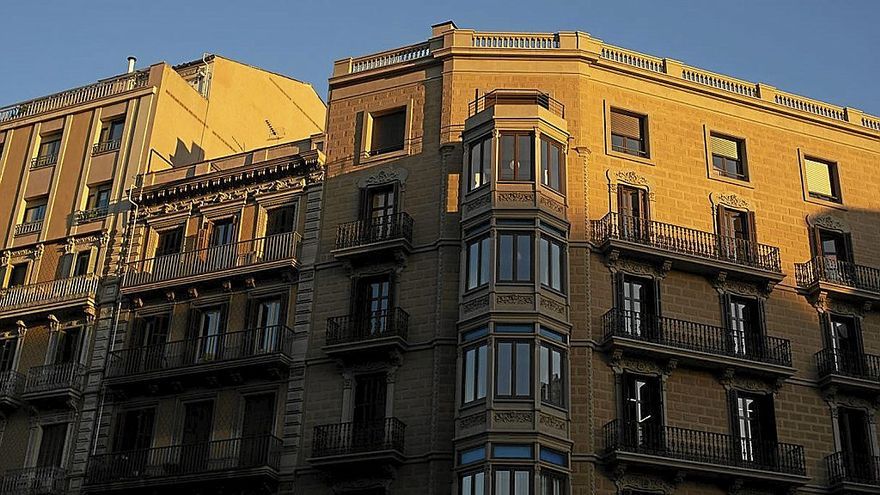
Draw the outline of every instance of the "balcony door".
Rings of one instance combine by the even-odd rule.
[[[626,447],[642,449],[651,452],[661,451],[665,449],[665,441],[661,384],[659,378],[636,375],[625,374],[623,378],[623,418],[622,441]]]
[[[761,308],[760,304],[757,300],[745,298],[728,296],[726,304],[728,315],[728,340],[727,344],[729,351],[738,356],[747,357],[762,357],[764,350]]]
[[[74,327],[59,331],[54,333],[55,343],[55,348],[53,364],[60,365],[79,362],[81,347],[83,336],[83,329],[80,327]]]
[[[63,467],[63,457],[67,434],[68,426],[65,422],[56,424],[46,425],[41,427],[40,446],[37,454],[36,467],[40,468]]]
[[[240,467],[254,467],[264,465],[269,461],[271,435],[274,431],[275,415],[275,395],[271,393],[246,396],[245,401],[241,438]]]
[[[873,450],[871,442],[872,437],[868,416],[865,410],[843,407],[838,409],[837,424],[840,437],[841,467],[847,477],[864,480],[877,480],[880,473],[873,472]]]
[[[649,208],[648,193],[646,190],[624,185],[617,185],[618,197],[618,206],[620,235],[622,239],[642,243],[650,241],[649,234]]]
[[[723,257],[739,262],[749,262],[754,258],[753,245],[755,241],[754,217],[752,212],[735,210],[718,206],[718,226],[720,250]]]
[[[233,218],[217,219],[211,222],[208,238],[208,251],[206,252],[208,267],[209,270],[214,271],[232,267],[235,265],[236,254],[236,248],[235,244],[236,236],[236,224]]]
[[[255,317],[253,334],[254,352],[257,354],[276,352],[281,350],[282,331],[284,323],[283,310],[283,302],[281,297],[272,297],[258,300],[254,304]]]
[[[654,279],[637,277],[628,275],[623,275],[620,280],[621,288],[619,294],[621,314],[623,321],[623,330],[625,335],[637,338],[650,339],[658,338],[659,327],[657,323],[658,305],[656,297],[655,284]]]
[[[823,275],[829,280],[848,285],[854,285],[856,281],[854,279],[855,274],[852,268],[849,264],[853,261],[850,243],[850,239],[848,235],[841,232],[822,229],[817,229],[818,245],[819,254],[822,258]]]
[[[128,476],[136,476],[145,470],[149,461],[149,450],[152,444],[153,433],[155,421],[155,408],[145,408],[120,412],[117,417],[113,446],[113,451],[120,454],[117,459],[123,472],[106,474],[114,477],[119,475]]]
[[[355,316],[357,320],[356,324],[360,334],[364,336],[371,336],[386,332],[390,326],[392,296],[390,275],[382,275],[384,276],[366,278],[358,281],[358,294],[356,300],[356,306]]]
[[[189,346],[194,363],[206,362],[221,359],[225,351],[223,337],[225,330],[225,306],[213,306],[202,308],[193,308],[191,319],[195,326],[191,330],[191,336]]]
[[[385,373],[375,373],[356,376],[355,387],[352,428],[352,446],[354,450],[360,449],[367,450],[379,448],[384,444],[385,434],[385,422],[387,379]]]
[[[395,225],[395,215],[397,211],[397,192],[394,184],[380,187],[370,188],[365,191],[364,206],[364,233],[366,242],[374,242],[383,240],[392,236]]]
[[[214,404],[212,400],[185,403],[182,437],[181,441],[180,462],[183,474],[203,472],[207,468],[211,452],[210,441],[213,420]]]
[[[10,338],[6,338],[0,339],[0,373],[6,372],[14,370],[15,358],[18,345],[18,337],[12,337]]]
[[[733,404],[736,419],[734,425],[736,432],[735,436],[739,439],[740,458],[744,461],[767,467],[775,466],[777,457],[776,442],[776,430],[774,409],[772,396],[738,392],[734,392]]]
[[[867,374],[866,364],[864,359],[861,335],[855,318],[831,314],[828,321],[828,343],[831,349],[834,367],[836,371],[849,375],[861,376]]]
[[[133,357],[140,358],[131,363],[131,367],[140,364],[140,369],[130,371],[150,371],[165,368],[165,350],[169,327],[169,319],[167,315],[155,315],[139,318],[136,328],[137,347],[132,349]]]

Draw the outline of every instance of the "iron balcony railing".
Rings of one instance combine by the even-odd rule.
[[[749,335],[722,327],[671,318],[646,315],[640,313],[618,309],[613,309],[603,314],[603,326],[605,338],[620,337],[659,344],[677,348],[783,366],[791,366],[792,362],[790,340],[762,335]]]
[[[79,276],[7,288],[0,290],[0,312],[17,308],[30,307],[53,303],[62,303],[66,301],[75,301],[83,298],[95,296],[101,278],[94,274]]]
[[[53,165],[57,163],[59,157],[59,153],[49,153],[51,154],[42,155],[32,158],[30,166],[31,170],[45,167]]]
[[[27,373],[24,394],[49,392],[57,390],[68,389],[81,390],[86,367],[77,362],[52,364],[35,367],[30,368]]]
[[[405,424],[396,418],[386,418],[386,419],[362,422],[354,422],[324,425],[315,427],[312,453],[312,457],[322,457],[363,453],[392,450],[403,453],[404,449]]]
[[[565,118],[565,109],[564,104],[554,99],[547,94],[537,90],[512,90],[498,89],[485,94],[470,102],[468,108],[468,117],[473,116],[487,108],[493,107],[497,104],[530,104],[537,105],[546,109],[561,118]]]
[[[603,243],[612,240],[624,241],[660,250],[711,260],[720,261],[777,273],[782,273],[779,248],[732,237],[725,236],[680,226],[610,212],[601,219],[591,221],[592,233],[594,242]]]
[[[121,143],[121,139],[116,139],[112,140],[99,142],[93,145],[92,154],[98,154],[116,150],[120,148]]]
[[[73,219],[75,224],[80,224],[85,223],[106,217],[109,212],[109,205],[105,205],[89,209],[75,211]]]
[[[34,233],[42,230],[43,223],[42,219],[41,220],[35,221],[18,224],[15,226],[14,233],[15,236]]]
[[[108,377],[122,377],[163,370],[169,370],[221,362],[228,362],[246,358],[265,356],[284,356],[289,357],[293,356],[294,338],[293,331],[284,325],[275,325],[184,340],[174,341],[113,351],[109,356]]]
[[[360,220],[339,225],[337,229],[336,244],[336,249],[344,249],[362,246],[374,243],[401,239],[411,242],[412,238],[413,219],[406,213],[398,213],[389,215]]]
[[[845,482],[874,485],[880,486],[880,456],[876,456],[856,454],[848,452],[837,452],[826,457],[825,460],[829,478],[829,484],[836,484]]]
[[[282,440],[272,435],[254,436],[198,443],[110,453],[92,456],[89,461],[86,476],[86,484],[98,484],[221,472],[267,467],[273,470],[279,470]]]
[[[798,287],[809,288],[821,282],[831,283],[871,292],[880,293],[880,269],[860,265],[823,256],[818,256],[805,263],[795,263],[795,270],[796,280]]]
[[[298,233],[290,232],[249,240],[226,244],[207,248],[134,261],[126,265],[123,286],[129,287],[224,271],[232,269],[259,265],[265,263],[295,259],[300,238]]]
[[[25,382],[25,376],[15,371],[8,370],[6,371],[0,372],[0,398],[4,397],[16,399],[21,395]]]
[[[831,375],[839,375],[876,381],[880,381],[880,356],[832,348],[826,348],[815,354],[818,373],[821,378]]]
[[[51,467],[39,467],[11,470],[5,473],[0,481],[0,494],[7,495],[53,495],[66,493],[67,475],[65,468]]]
[[[805,463],[803,446],[770,441],[763,441],[741,438],[737,436],[665,426],[656,426],[643,423],[614,420],[603,426],[605,446],[607,452],[626,452],[703,463],[776,472],[802,476],[805,476]]]
[[[362,342],[387,337],[395,336],[406,339],[408,331],[409,314],[401,309],[395,308],[387,310],[370,312],[362,315],[350,315],[328,318],[327,326],[326,345]]]

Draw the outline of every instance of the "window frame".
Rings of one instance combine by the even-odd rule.
[[[124,116],[118,116],[102,121],[102,124],[99,136],[98,144],[109,143],[119,141],[121,142],[124,132],[125,120],[126,120]],[[113,130],[119,126],[119,137],[114,139],[113,137]]]
[[[377,159],[378,157],[393,156],[399,153],[405,153],[407,148],[409,121],[409,105],[401,105],[371,112],[366,115],[368,131],[364,137],[369,139],[364,139],[363,146],[365,159]],[[403,126],[400,147],[398,148],[396,144],[393,148],[373,149],[376,142],[376,123],[382,119],[399,113],[403,113]]]
[[[534,244],[535,236],[534,231],[516,230],[498,230],[496,234],[497,239],[495,243],[496,251],[496,278],[497,282],[505,284],[533,284],[535,276],[535,248]],[[518,246],[520,237],[528,237],[529,243],[528,278],[520,278],[518,269],[517,256]],[[511,254],[512,254],[510,272],[511,270],[511,279],[502,278],[503,271],[502,266],[505,260],[503,259],[501,245],[505,237],[512,237]]]
[[[37,153],[37,158],[41,158],[53,156],[57,157],[60,155],[63,133],[59,131],[45,134],[40,136],[40,141]],[[44,152],[51,144],[55,144],[54,151],[44,154]]]
[[[286,204],[269,208],[266,208],[265,213],[266,223],[264,231],[264,237],[269,237],[274,235],[278,235],[292,233],[296,231],[297,223],[297,206],[294,204]],[[273,215],[279,214],[280,211],[287,209],[292,210],[290,214],[290,230],[278,232],[270,233],[270,227],[272,227],[272,223]]]
[[[489,393],[489,366],[490,357],[489,350],[490,344],[488,340],[483,340],[471,344],[462,349],[462,383],[461,406],[468,406],[485,401]],[[473,383],[469,384],[473,387],[473,398],[469,400],[467,396],[468,376],[468,352],[473,352],[474,371],[473,376]],[[479,390],[481,380],[483,388],[483,395],[479,396]],[[482,368],[480,367],[481,361],[480,350],[484,349],[484,354],[482,357]]]
[[[10,262],[9,267],[4,286],[8,288],[21,286],[28,285],[28,281],[30,273],[31,263],[30,261],[23,261],[16,263]],[[10,284],[12,281],[15,270],[19,267],[23,267],[23,273],[24,271],[23,279],[21,284],[11,285]]]
[[[499,131],[498,144],[498,159],[496,160],[497,170],[496,178],[498,182],[518,183],[531,183],[535,181],[535,135],[533,131],[514,130],[504,131],[506,130]],[[513,153],[513,161],[520,164],[522,163],[521,156],[522,156],[519,144],[522,137],[528,137],[529,147],[529,162],[526,168],[528,171],[528,178],[523,178],[519,177],[519,171],[523,169],[522,165],[513,169],[513,178],[504,178],[501,170],[503,165],[504,151],[504,138],[512,135],[514,144]]]
[[[495,145],[496,141],[493,133],[488,133],[476,138],[469,142],[468,147],[468,159],[467,164],[468,168],[467,183],[467,192],[469,193],[483,188],[491,183],[495,152]],[[480,183],[476,185],[474,180],[475,174],[473,158],[474,149],[476,145],[480,145],[480,159],[479,163],[480,167],[479,173],[480,179]],[[488,149],[488,157],[486,156]]]
[[[511,399],[516,400],[531,399],[534,395],[534,339],[496,338],[493,346],[494,356],[494,380],[493,387],[494,397],[497,399],[507,400]],[[528,368],[526,374],[528,378],[528,392],[525,394],[518,393],[517,386],[517,378],[519,371],[519,362],[517,350],[519,345],[526,345],[528,348]],[[505,394],[500,391],[501,361],[500,345],[511,345],[510,360],[510,394]]]
[[[738,183],[747,183],[751,182],[751,176],[748,164],[747,147],[747,140],[742,137],[738,137],[727,133],[709,130],[707,133],[707,146],[708,164],[711,178],[726,180],[732,180]],[[732,142],[736,144],[739,160],[714,153],[712,142],[713,138],[720,139]],[[728,162],[736,163],[738,172],[733,175],[727,172],[726,166]],[[716,166],[715,161],[716,157],[721,159],[724,167],[720,168]]]
[[[538,277],[542,287],[563,294],[567,293],[566,287],[567,279],[566,275],[567,267],[567,244],[553,236],[541,232],[538,241]],[[553,247],[558,247],[559,251],[559,260],[558,272],[559,278],[557,288],[553,283]],[[547,255],[545,258],[543,246],[546,242],[547,248]],[[547,281],[545,284],[544,275],[545,269],[547,274]]]
[[[534,468],[530,465],[523,465],[509,464],[505,464],[494,466],[491,471],[491,494],[499,494],[497,475],[500,472],[508,472],[512,486],[508,486],[508,490],[505,495],[517,495],[515,481],[515,473],[524,472],[528,474],[528,479],[526,485],[528,495],[534,495]]]
[[[31,224],[41,222],[45,220],[46,211],[48,207],[48,199],[45,197],[41,197],[25,201],[21,224]],[[30,211],[41,210],[41,215],[39,219],[34,219],[28,220],[28,215]]]
[[[565,194],[565,188],[566,155],[563,144],[552,138],[542,133],[539,140],[540,150],[540,161],[541,167],[540,172],[542,185],[560,194]],[[552,180],[545,180],[545,172],[549,178],[552,171],[548,164],[545,153],[545,147],[548,152],[555,147],[557,158],[557,163],[556,178],[559,188],[551,186]]]
[[[108,207],[109,205],[112,192],[112,181],[107,181],[88,186],[88,191],[86,201],[85,210],[90,210]],[[106,194],[106,204],[99,204],[98,201],[102,192]]]
[[[804,188],[807,197],[812,200],[839,205],[843,204],[842,189],[839,174],[839,166],[837,162],[819,158],[813,155],[806,154],[801,158],[804,183]],[[828,178],[832,192],[832,196],[827,196],[823,194],[812,191],[809,183],[807,171],[807,161],[819,163],[825,165],[828,171]]]
[[[492,240],[492,236],[488,233],[468,240],[465,245],[465,292],[473,291],[488,285],[492,278],[492,262],[491,258]],[[475,246],[477,257],[476,263],[476,273],[472,273],[472,250]],[[476,280],[474,285],[470,284],[473,276]]]
[[[609,108],[608,123],[608,136],[609,149],[615,153],[626,155],[645,160],[650,160],[651,156],[648,135],[648,116],[645,114],[612,106]],[[617,114],[632,117],[638,119],[639,123],[639,133],[640,135],[638,139],[621,134],[614,133],[611,119],[613,114]],[[634,150],[627,146],[630,140],[638,143],[638,149]],[[615,144],[615,137],[623,138],[624,142],[624,146]]]
[[[538,340],[538,365],[536,369],[538,377],[537,384],[539,391],[541,402],[555,407],[565,409],[568,403],[566,395],[567,387],[567,369],[568,360],[566,350],[558,345],[547,342],[543,340]],[[560,395],[559,402],[552,401],[552,383],[548,380],[552,374],[553,354],[555,351],[559,355],[560,381],[559,391]],[[551,397],[545,399],[544,394],[544,372],[544,350],[547,349],[548,390]]]
[[[474,470],[473,469],[460,473],[458,477],[458,495],[488,495],[491,479],[484,468]],[[478,491],[474,476],[482,475],[483,479],[482,481],[483,487],[483,491]],[[470,489],[467,493],[464,490],[464,482],[465,478],[471,478]]]

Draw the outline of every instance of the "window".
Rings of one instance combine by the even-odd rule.
[[[846,262],[852,262],[851,241],[850,235],[846,233],[818,228],[816,233],[817,237],[818,251],[817,255],[822,256],[828,262],[835,263],[839,261]]]
[[[555,290],[562,292],[564,289],[564,282],[563,277],[565,272],[564,259],[564,254],[565,250],[563,244],[558,241],[542,235],[539,240],[540,256],[540,278],[541,284]]]
[[[496,395],[502,397],[528,397],[531,393],[531,345],[527,342],[506,341],[496,343]]]
[[[77,327],[75,328],[69,328],[55,333],[55,347],[54,364],[65,364],[79,361],[81,344],[82,345],[83,333],[81,328]]]
[[[289,233],[294,231],[295,213],[295,207],[291,206],[282,206],[284,207],[275,208],[267,211],[266,236],[270,236],[285,233]]]
[[[147,461],[146,456],[147,452],[134,452],[149,449],[152,444],[152,440],[155,421],[156,411],[155,407],[148,407],[117,412],[113,446],[113,452],[125,452],[128,460],[133,461],[134,466],[143,466]]]
[[[612,109],[610,113],[611,129],[611,140],[612,150],[617,152],[624,153],[636,156],[648,157],[647,143],[645,138],[646,130],[646,117],[617,109]]]
[[[563,374],[565,366],[564,352],[554,346],[541,343],[539,350],[540,365],[539,374],[541,401],[561,407],[565,405],[565,391]]]
[[[63,466],[64,462],[64,453],[67,435],[68,427],[67,423],[58,423],[54,424],[41,426],[40,444],[36,461],[36,467],[41,468],[55,467],[56,468]]]
[[[370,442],[371,436],[367,432],[376,431],[375,425],[385,419],[387,386],[387,377],[385,373],[372,373],[355,376],[355,384],[353,414],[353,422],[357,425],[354,429],[364,428],[366,432],[354,435],[355,441]]]
[[[546,470],[542,470],[539,474],[539,495],[566,495],[567,491],[567,478],[564,474]]]
[[[865,458],[873,457],[873,449],[871,445],[871,428],[866,410],[846,407],[839,407],[837,420],[840,437],[840,451],[843,457],[842,461],[850,472],[858,472],[860,461]]]
[[[754,217],[753,212],[735,210],[719,206],[717,211],[719,228],[721,255],[733,260],[749,260],[753,255],[755,238]]]
[[[377,115],[372,115],[371,136],[369,155],[377,155],[404,149],[406,121],[406,108],[400,108]]]
[[[764,344],[762,334],[762,311],[760,303],[754,299],[731,296],[726,296],[727,300],[730,350],[738,355],[749,356],[763,356]]]
[[[618,202],[619,226],[620,234],[623,239],[638,242],[650,242],[650,225],[649,192],[644,189],[618,184],[617,188],[618,194]]]
[[[85,209],[90,210],[98,208],[106,208],[109,204],[111,188],[109,183],[90,186]]]
[[[621,311],[621,315],[623,327],[621,330],[628,336],[641,337],[648,339],[654,337],[658,329],[655,323],[655,317],[659,316],[659,302],[657,297],[656,282],[652,279],[623,274],[619,277],[618,300],[618,307]]]
[[[210,247],[214,247],[232,244],[235,239],[235,223],[233,218],[227,218],[215,221],[211,223],[210,236]]]
[[[14,337],[0,339],[0,372],[10,371],[14,369],[15,359],[18,343],[18,336],[12,336]]]
[[[563,174],[565,167],[565,160],[562,145],[545,137],[541,137],[541,183],[546,186],[558,192],[562,192],[564,183],[563,178]]]
[[[23,217],[23,223],[27,224],[39,222],[43,220],[45,215],[47,204],[46,198],[37,200],[29,201],[26,205]]]
[[[183,227],[182,226],[159,232],[158,235],[157,246],[155,256],[157,257],[180,253],[182,245],[183,235]]]
[[[531,495],[531,471],[520,468],[497,468],[494,474],[494,495]]]
[[[469,173],[468,191],[473,190],[490,182],[491,178],[491,174],[493,151],[493,141],[490,135],[477,140],[470,144]]]
[[[486,236],[482,238],[468,243],[467,252],[467,289],[470,290],[479,287],[488,283],[489,279],[489,264],[490,238]]]
[[[502,180],[513,181],[533,181],[533,137],[531,133],[501,133],[501,158],[499,162],[499,178]]]
[[[663,444],[663,431],[664,427],[661,384],[659,378],[630,374],[626,373],[623,378],[623,403],[624,427],[622,431],[623,441],[628,447],[645,446],[653,446],[658,447]]]
[[[26,281],[28,270],[28,263],[18,263],[12,265],[7,285],[7,287],[12,287],[24,285]]]
[[[710,146],[712,157],[713,168],[720,175],[741,180],[748,180],[747,170],[744,158],[744,141],[738,139],[712,134],[710,136]]]
[[[124,119],[115,119],[104,123],[103,122],[99,140],[100,143],[114,143],[121,141],[123,128],[124,128]]]
[[[732,406],[735,417],[734,425],[735,429],[735,436],[739,439],[741,460],[763,464],[774,461],[776,454],[776,449],[767,449],[763,445],[776,443],[776,429],[772,396],[732,391]]]
[[[463,403],[466,404],[486,397],[487,371],[487,356],[488,344],[482,344],[475,347],[472,347],[464,351],[464,378]]]
[[[90,272],[91,260],[91,251],[87,250],[76,253],[74,260],[72,276],[79,276],[88,274]]]
[[[827,343],[831,351],[832,364],[835,370],[847,375],[862,376],[866,374],[868,365],[863,354],[863,346],[860,326],[856,318],[834,314],[830,314],[827,321]]]
[[[841,199],[837,164],[804,157],[804,166],[808,192],[810,197],[840,203]]]
[[[485,472],[479,471],[481,472],[474,472],[462,475],[460,479],[460,488],[459,495],[486,495],[485,476]]]
[[[41,137],[41,142],[38,153],[38,158],[46,158],[45,164],[56,163],[60,150],[61,138],[61,134],[53,134]]]
[[[498,280],[504,282],[528,282],[532,280],[532,235],[528,233],[503,233],[499,235],[498,247]]]

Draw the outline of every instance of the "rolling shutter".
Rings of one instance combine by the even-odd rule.
[[[828,164],[807,158],[804,159],[806,180],[809,192],[816,193],[824,196],[833,197],[834,193],[832,186],[830,166]]]
[[[639,117],[612,110],[611,113],[611,133],[637,139],[641,139],[641,120]]]
[[[713,155],[720,155],[735,160],[739,160],[739,146],[737,141],[730,139],[713,135],[710,136],[711,150]]]

